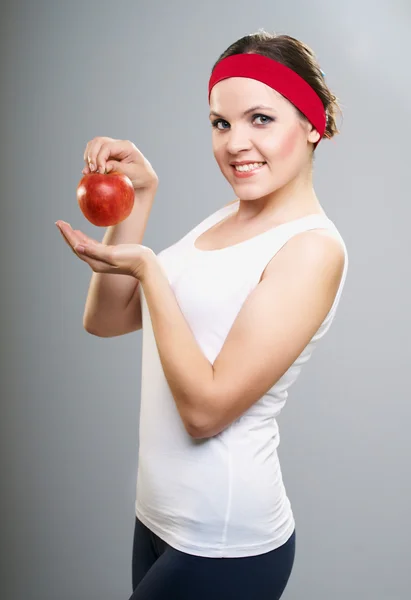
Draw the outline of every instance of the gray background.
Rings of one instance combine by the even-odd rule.
[[[131,560],[137,456],[140,385],[141,332],[113,339],[98,339],[82,330],[82,317],[91,271],[69,251],[53,222],[60,218],[100,240],[104,232],[86,221],[77,207],[75,191],[83,166],[83,152],[87,141],[100,134],[132,140],[152,162],[161,182],[143,243],[158,251],[175,241],[206,216],[235,197],[213,159],[206,89],[212,63],[232,41],[261,27],[300,38],[313,47],[344,112],[342,135],[318,147],[314,185],[325,209],[345,239],[350,257],[350,270],[337,318],[293,389],[280,421],[282,439],[279,458],[299,529],[295,569],[283,598],[327,600],[407,600],[410,592],[410,475],[409,308],[411,303],[408,175],[410,116],[409,54],[399,50],[411,34],[410,2],[333,1],[227,1],[59,2],[48,1],[6,3],[1,14],[1,328],[1,597],[12,599],[95,600],[127,599],[131,592]]]

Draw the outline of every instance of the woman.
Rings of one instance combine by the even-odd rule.
[[[290,36],[275,36],[261,31],[238,40],[216,62],[208,85],[214,157],[238,199],[213,213],[178,242],[156,255],[141,243],[158,182],[154,169],[131,142],[97,137],[86,146],[84,173],[114,169],[128,174],[136,190],[133,213],[122,223],[107,230],[102,245],[61,221],[56,223],[76,255],[91,266],[93,272],[84,315],[84,326],[90,333],[104,337],[117,336],[143,328],[143,357],[135,531],[133,550],[133,600],[196,599],[272,600],[280,598],[290,576],[295,554],[295,521],[283,483],[277,452],[279,437],[276,419],[287,399],[288,389],[335,317],[346,276],[348,261],[345,245],[334,224],[326,216],[312,186],[313,153],[320,140],[338,133],[334,118],[338,106],[309,47]]]

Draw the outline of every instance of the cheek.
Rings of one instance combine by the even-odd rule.
[[[299,139],[301,135],[301,130],[297,127],[295,128],[288,128],[286,133],[278,142],[273,149],[273,151],[276,160],[286,160],[293,156],[299,144]]]
[[[298,145],[301,134],[300,128],[296,127],[288,131],[286,136],[283,141],[280,148],[280,154],[281,158],[286,159],[293,155]]]
[[[223,160],[224,156],[224,149],[222,144],[217,142],[213,140],[212,148],[214,156],[217,161],[219,161]]]

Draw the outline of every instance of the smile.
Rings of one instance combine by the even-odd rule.
[[[231,165],[233,169],[236,176],[241,178],[244,177],[249,177],[254,175],[260,171],[264,167],[266,163],[264,162],[258,162],[254,163],[251,163],[243,165]]]

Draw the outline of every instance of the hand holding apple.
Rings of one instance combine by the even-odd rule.
[[[77,187],[77,197],[80,208],[87,219],[97,226],[109,226],[118,224],[125,219],[131,213],[136,195],[140,192],[150,189],[155,190],[158,184],[158,178],[150,163],[132,142],[125,140],[119,140],[107,137],[97,137],[87,143],[84,155],[86,166],[83,170],[84,175]]]

